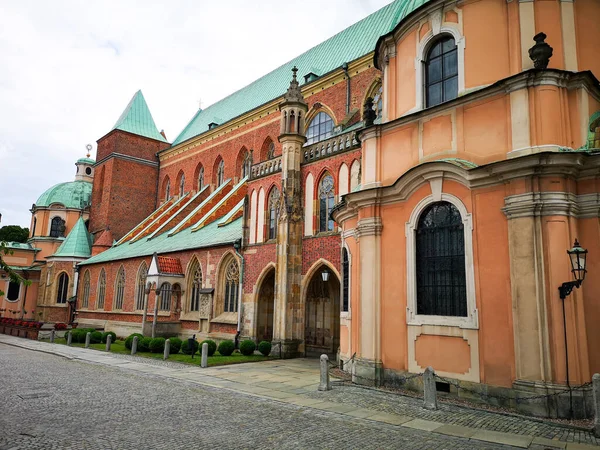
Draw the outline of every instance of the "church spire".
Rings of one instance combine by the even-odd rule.
[[[158,130],[143,95],[141,90],[138,90],[133,97],[111,130],[120,130],[141,136],[164,142],[167,142],[164,136]]]

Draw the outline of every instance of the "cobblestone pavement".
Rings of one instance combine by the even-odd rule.
[[[453,449],[506,449],[511,447],[422,431],[276,401],[222,389],[196,385],[156,375],[136,373],[111,366],[97,365],[0,344],[0,396],[0,449],[96,449],[281,448],[344,448]]]

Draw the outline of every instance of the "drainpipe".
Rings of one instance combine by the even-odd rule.
[[[350,76],[348,70],[348,63],[347,62],[343,63],[342,68],[346,76],[347,81],[346,94],[346,114],[350,113],[351,93],[351,85]]]
[[[235,241],[233,246],[234,250],[237,255],[241,260],[241,265],[239,285],[238,302],[238,311],[237,328],[237,332],[235,338],[235,348],[239,348],[239,341],[241,330],[241,321],[242,319],[241,314],[242,306],[243,284],[243,280],[245,263],[244,258],[240,251],[242,244],[242,240],[240,239]]]

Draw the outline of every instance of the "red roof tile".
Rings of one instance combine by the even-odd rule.
[[[157,256],[157,260],[159,268],[159,273],[164,274],[172,274],[183,275],[181,263],[178,258],[167,257],[161,256]]]

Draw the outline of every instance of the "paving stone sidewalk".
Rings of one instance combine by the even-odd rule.
[[[311,359],[275,360],[253,363],[206,368],[135,356],[106,353],[99,351],[29,340],[0,334],[0,343],[53,354],[90,363],[106,365],[151,376],[159,376],[179,380],[183,382],[210,386],[309,408],[450,436],[457,436],[474,440],[512,446],[517,448],[582,450],[600,448],[600,441],[591,432],[559,425],[551,422],[534,420],[442,403],[437,411],[424,410],[420,399],[349,385],[335,385],[333,390],[325,392],[317,391],[319,379],[319,361]]]

